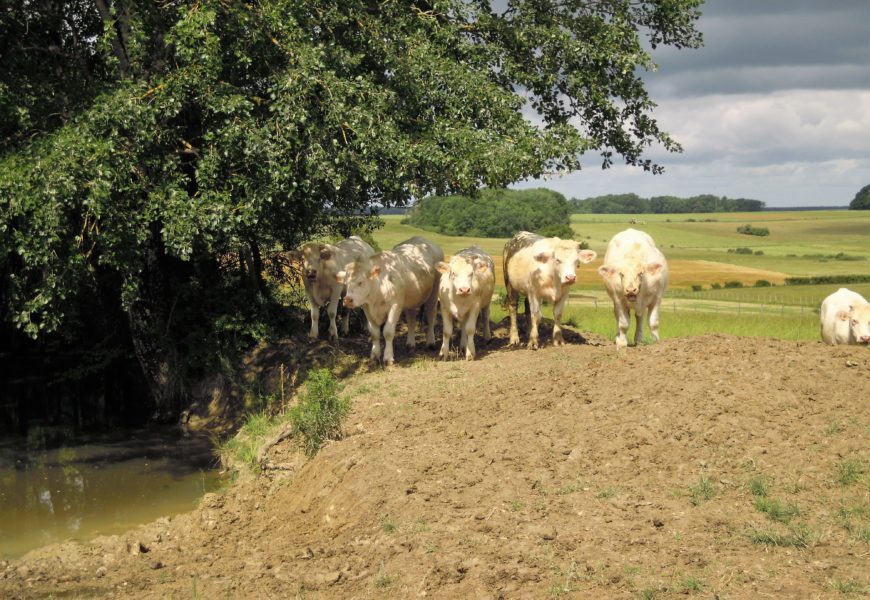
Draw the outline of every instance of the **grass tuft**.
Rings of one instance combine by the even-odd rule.
[[[861,481],[865,472],[865,468],[863,464],[856,460],[847,460],[838,464],[835,469],[835,479],[838,484],[845,487]]]
[[[782,523],[789,523],[791,519],[800,514],[797,506],[790,504],[784,504],[778,500],[765,497],[756,497],[755,502],[755,508],[759,511],[766,514],[771,520]]]
[[[307,379],[305,391],[300,398],[299,403],[289,412],[289,419],[292,425],[294,435],[300,442],[307,456],[313,458],[327,439],[340,439],[343,423],[350,410],[350,400],[339,395],[340,383],[328,369],[321,369],[311,373]]]
[[[817,539],[815,532],[808,526],[804,524],[800,524],[789,527],[788,532],[782,532],[771,528],[761,529],[753,526],[747,535],[750,541],[755,544],[782,547],[806,548],[814,545]]]
[[[694,506],[698,506],[703,502],[710,500],[716,494],[717,490],[712,481],[704,477],[700,477],[696,483],[689,486],[689,490],[691,497],[691,502]]]
[[[748,486],[751,494],[757,498],[763,498],[768,496],[770,488],[770,479],[764,476],[753,477],[748,483]]]

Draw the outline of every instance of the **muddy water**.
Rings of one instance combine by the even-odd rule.
[[[176,432],[134,431],[107,437],[80,439],[75,443],[52,448],[46,437],[31,435],[28,439],[0,440],[0,559],[15,558],[34,548],[67,539],[86,540],[98,535],[119,533],[162,516],[173,515],[194,508],[202,495],[217,488],[222,483],[215,467],[210,444],[205,440],[179,437]]]

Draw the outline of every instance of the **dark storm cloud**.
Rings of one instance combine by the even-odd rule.
[[[654,58],[660,66],[659,72],[644,75],[653,97],[702,95],[714,93],[757,93],[788,89],[870,89],[870,2],[863,0],[824,2],[807,2],[727,0],[711,0],[702,7],[703,15],[698,25],[705,38],[705,47],[695,50],[677,50],[665,47],[654,51]]]

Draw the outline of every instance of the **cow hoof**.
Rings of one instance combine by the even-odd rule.
[[[537,342],[529,342],[527,346],[528,349],[533,350],[538,350],[539,348],[539,346]]]

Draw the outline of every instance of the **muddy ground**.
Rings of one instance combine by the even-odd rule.
[[[270,449],[264,475],[203,498],[198,510],[145,525],[124,535],[47,547],[0,567],[0,597],[271,598],[675,598],[687,595],[709,598],[823,598],[865,594],[870,582],[870,349],[717,335],[671,340],[617,352],[612,342],[571,335],[567,346],[532,351],[506,349],[504,325],[476,362],[436,362],[433,352],[399,353],[395,369],[364,372],[345,380],[354,404],[344,440],[331,443],[306,463],[288,440]]]

